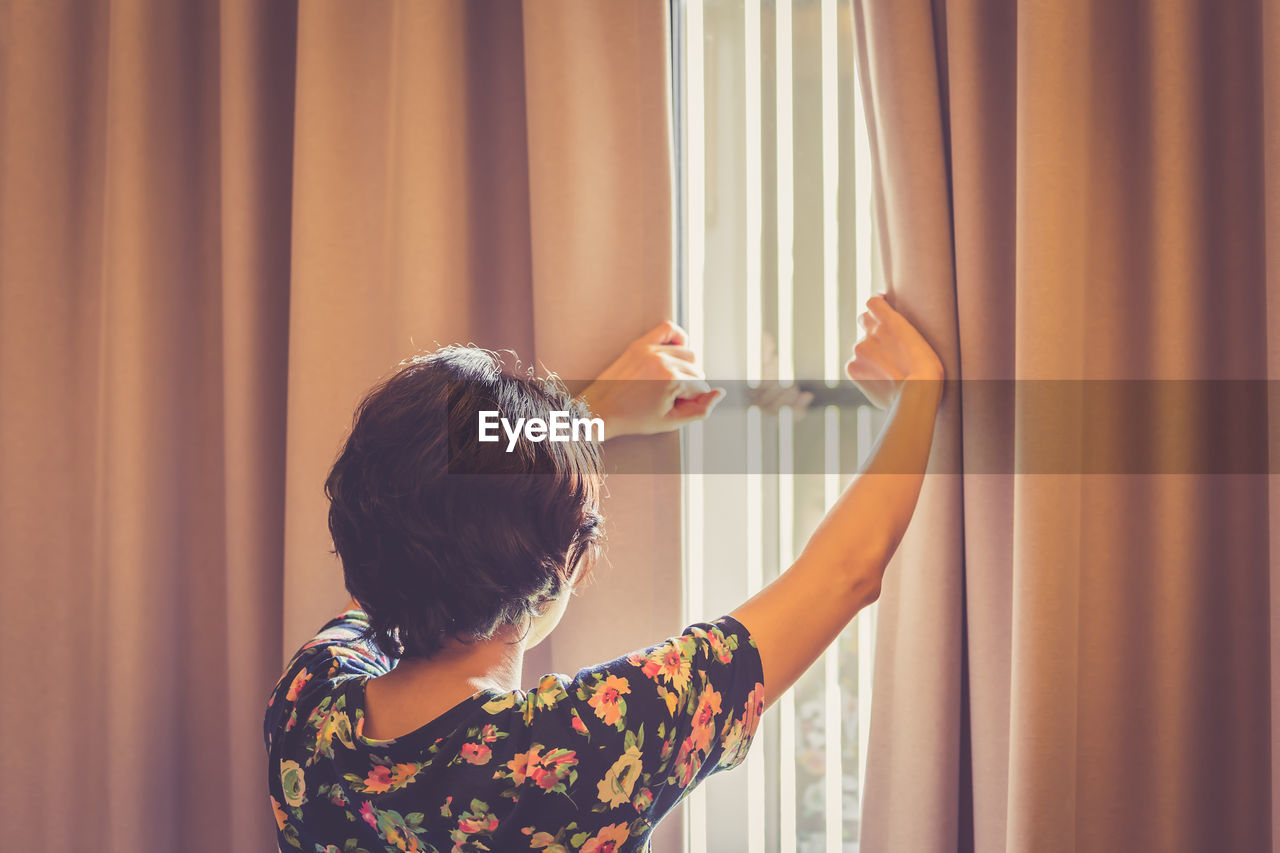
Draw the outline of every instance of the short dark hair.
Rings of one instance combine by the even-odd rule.
[[[334,548],[341,560],[346,586],[370,617],[370,638],[389,656],[431,657],[452,638],[467,641],[490,638],[500,626],[519,624],[565,590],[579,567],[587,571],[597,558],[604,534],[598,499],[604,470],[595,441],[531,442],[522,435],[509,453],[505,435],[497,443],[478,442],[479,411],[496,410],[504,418],[548,418],[553,410],[568,411],[571,417],[590,417],[582,402],[571,397],[559,380],[506,370],[497,354],[472,346],[451,346],[410,358],[369,392],[357,408],[351,432],[325,483]]]

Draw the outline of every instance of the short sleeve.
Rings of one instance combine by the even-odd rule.
[[[264,735],[269,750],[274,738],[293,729],[324,697],[332,695],[335,687],[347,679],[360,676],[376,677],[390,672],[395,662],[380,652],[366,636],[368,625],[367,616],[363,611],[354,609],[343,612],[330,621],[296,653],[269,698],[264,724]]]
[[[633,817],[639,812],[654,822],[676,805],[688,790],[715,772],[737,766],[745,757],[763,712],[762,667],[758,651],[745,626],[728,616],[711,622],[691,625],[680,635],[608,663],[584,669],[563,687],[570,725],[577,738],[577,755],[588,757],[596,770],[594,812],[619,808]],[[560,693],[548,677],[539,691]],[[529,714],[536,730],[538,715]]]

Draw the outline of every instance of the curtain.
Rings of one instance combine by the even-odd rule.
[[[877,177],[875,216],[884,284],[939,347],[951,378],[934,453],[941,461],[885,585],[881,603],[862,842],[864,851],[1280,850],[1280,739],[1279,528],[1275,461],[1280,408],[1264,380],[1280,378],[1280,66],[1280,3],[1254,2],[1015,3],[1010,0],[944,0],[874,3],[855,0],[855,25]],[[1185,399],[1151,407],[1097,404],[1113,379],[1123,396],[1171,389]],[[1068,436],[1070,465],[1036,466],[1041,437]],[[1253,464],[1224,471],[1212,463],[1226,436]],[[1239,382],[1249,397],[1221,410],[1209,401]],[[976,394],[998,386],[1006,404],[986,405]],[[1142,429],[1118,416],[1122,410],[1148,419]],[[1126,471],[1136,452],[1155,465]]]
[[[0,1],[0,362],[0,637],[11,661],[0,703],[0,821],[12,850],[274,850],[260,723],[266,697],[288,655],[345,601],[339,566],[329,550],[322,483],[362,392],[418,348],[465,341],[506,349],[571,379],[590,379],[631,339],[671,312],[671,141],[667,5],[660,0],[584,5],[563,0],[318,3]],[[679,599],[654,600],[653,584],[679,589],[678,486],[675,479],[631,474],[610,479],[611,562],[571,609],[557,635],[526,662],[526,681],[552,669],[565,671],[661,638],[679,627]],[[670,437],[611,446],[609,464],[628,472],[677,448]],[[664,826],[668,846],[680,831],[675,819]],[[626,602],[628,620],[607,617]]]

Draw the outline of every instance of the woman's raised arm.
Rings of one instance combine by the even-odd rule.
[[[750,631],[762,659],[766,706],[772,704],[822,654],[859,610],[877,599],[886,566],[906,530],[917,501],[932,442],[936,414],[941,397],[943,373],[941,362],[920,333],[881,296],[874,296],[859,320],[866,332],[847,367],[848,374],[874,403],[889,410],[888,420],[864,468],[830,510],[792,566],[731,614]]]

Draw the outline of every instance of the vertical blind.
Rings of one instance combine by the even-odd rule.
[[[690,622],[726,613],[786,569],[870,447],[879,413],[837,394],[856,334],[856,313],[872,292],[870,156],[854,59],[852,11],[847,0],[675,0],[673,7],[680,203],[679,315],[703,355],[711,383],[736,387],[712,420],[687,431],[684,443],[685,614]],[[686,812],[688,851],[857,851],[863,761],[870,713],[875,615],[865,610],[767,716],[744,768],[714,779],[691,797]],[[808,391],[813,403],[776,406],[769,388]],[[738,449],[739,467],[722,461],[726,444]]]

